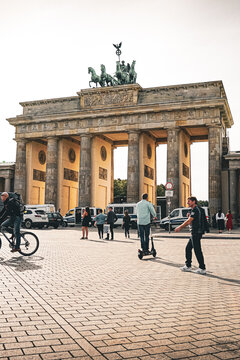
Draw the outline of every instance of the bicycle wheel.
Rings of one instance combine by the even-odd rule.
[[[34,254],[37,250],[39,246],[39,240],[37,236],[33,233],[29,232],[22,232],[21,234],[21,238],[20,249],[19,253],[25,256],[29,256]]]

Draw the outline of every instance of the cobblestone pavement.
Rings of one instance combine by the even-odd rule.
[[[140,261],[137,256],[138,242],[136,235],[126,240],[121,232],[116,232],[114,241],[99,240],[95,230],[90,231],[89,240],[80,240],[81,235],[80,230],[66,228],[55,230],[35,230],[41,241],[39,251],[33,256],[28,258],[10,253],[8,245],[4,242],[0,254],[1,281],[0,286],[0,360],[11,360],[92,359],[96,360],[141,359],[196,359],[203,360],[226,359],[240,359],[240,284],[239,267],[240,239],[207,239],[202,241],[208,273],[204,276],[193,273],[182,273],[178,267],[184,264],[184,250],[187,239],[156,238],[157,258],[149,256]],[[193,266],[197,265],[193,255]]]

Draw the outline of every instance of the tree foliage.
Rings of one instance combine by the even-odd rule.
[[[114,179],[114,197],[126,197],[127,195],[127,180],[125,179],[121,180],[123,179],[117,178],[119,179]]]
[[[165,196],[165,186],[162,184],[158,185],[157,186],[157,196]]]
[[[198,200],[198,205],[201,206],[208,206],[208,201],[206,200]]]

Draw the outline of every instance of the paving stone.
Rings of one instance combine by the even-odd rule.
[[[190,273],[183,274],[178,268],[184,261],[185,239],[158,239],[155,243],[159,256],[154,259],[150,257],[140,261],[137,256],[139,241],[133,232],[129,242],[125,241],[122,230],[116,230],[114,242],[98,242],[95,228],[89,230],[89,241],[79,241],[79,229],[66,228],[55,230],[34,230],[40,237],[41,245],[37,254],[32,257],[12,256],[4,243],[1,252],[2,259],[0,293],[0,360],[36,360],[67,359],[96,360],[143,359],[147,360],[192,359],[199,360],[240,359],[240,299],[238,257],[240,250],[240,240],[233,240],[234,244],[222,239],[203,239],[203,249],[208,272],[205,277]],[[193,266],[197,265],[193,254]]]

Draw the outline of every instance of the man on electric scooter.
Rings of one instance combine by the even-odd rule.
[[[153,206],[148,200],[148,195],[149,194],[145,193],[142,195],[142,199],[141,201],[137,203],[137,222],[139,230],[140,235],[141,247],[145,255],[149,253],[149,236],[150,232],[151,214],[153,217],[153,219],[157,219],[156,214],[156,213]]]

